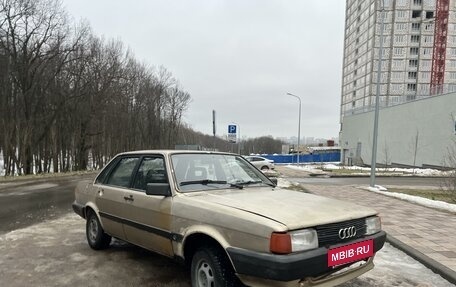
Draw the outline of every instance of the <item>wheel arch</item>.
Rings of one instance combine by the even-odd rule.
[[[200,230],[201,231],[195,231],[187,235],[184,239],[182,245],[182,256],[184,259],[186,265],[190,266],[193,256],[198,249],[203,246],[212,246],[218,248],[223,251],[226,256],[234,269],[231,259],[229,255],[226,251],[226,248],[230,245],[223,238],[220,234],[211,233]]]
[[[86,218],[87,220],[87,216],[89,212],[93,212],[97,217],[102,227],[104,228],[103,223],[100,217],[98,208],[96,206],[93,202],[88,202],[85,206],[83,210],[85,220]]]

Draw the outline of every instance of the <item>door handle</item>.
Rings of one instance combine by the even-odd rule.
[[[128,201],[134,201],[133,195],[129,195],[128,197],[126,196],[124,196],[124,199]]]

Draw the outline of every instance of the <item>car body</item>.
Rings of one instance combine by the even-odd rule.
[[[86,220],[86,235],[90,247],[97,250],[109,247],[112,236],[161,254],[188,263],[191,270],[192,286],[233,286],[245,284],[251,286],[333,286],[354,278],[373,268],[373,256],[383,246],[386,236],[376,212],[368,208],[307,193],[278,188],[275,183],[239,155],[214,152],[149,150],[123,153],[113,158],[101,171],[93,182],[81,182],[76,186],[73,210]]]
[[[275,168],[274,161],[260,156],[245,156],[246,159],[250,162],[256,167],[261,170],[272,170]]]

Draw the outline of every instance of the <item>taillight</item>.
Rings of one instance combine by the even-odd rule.
[[[272,253],[281,254],[288,254],[292,252],[291,238],[289,233],[273,233],[271,234],[270,243],[270,250]]]

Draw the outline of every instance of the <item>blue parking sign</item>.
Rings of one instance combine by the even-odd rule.
[[[237,126],[235,125],[228,125],[228,133],[231,134],[236,134]]]

